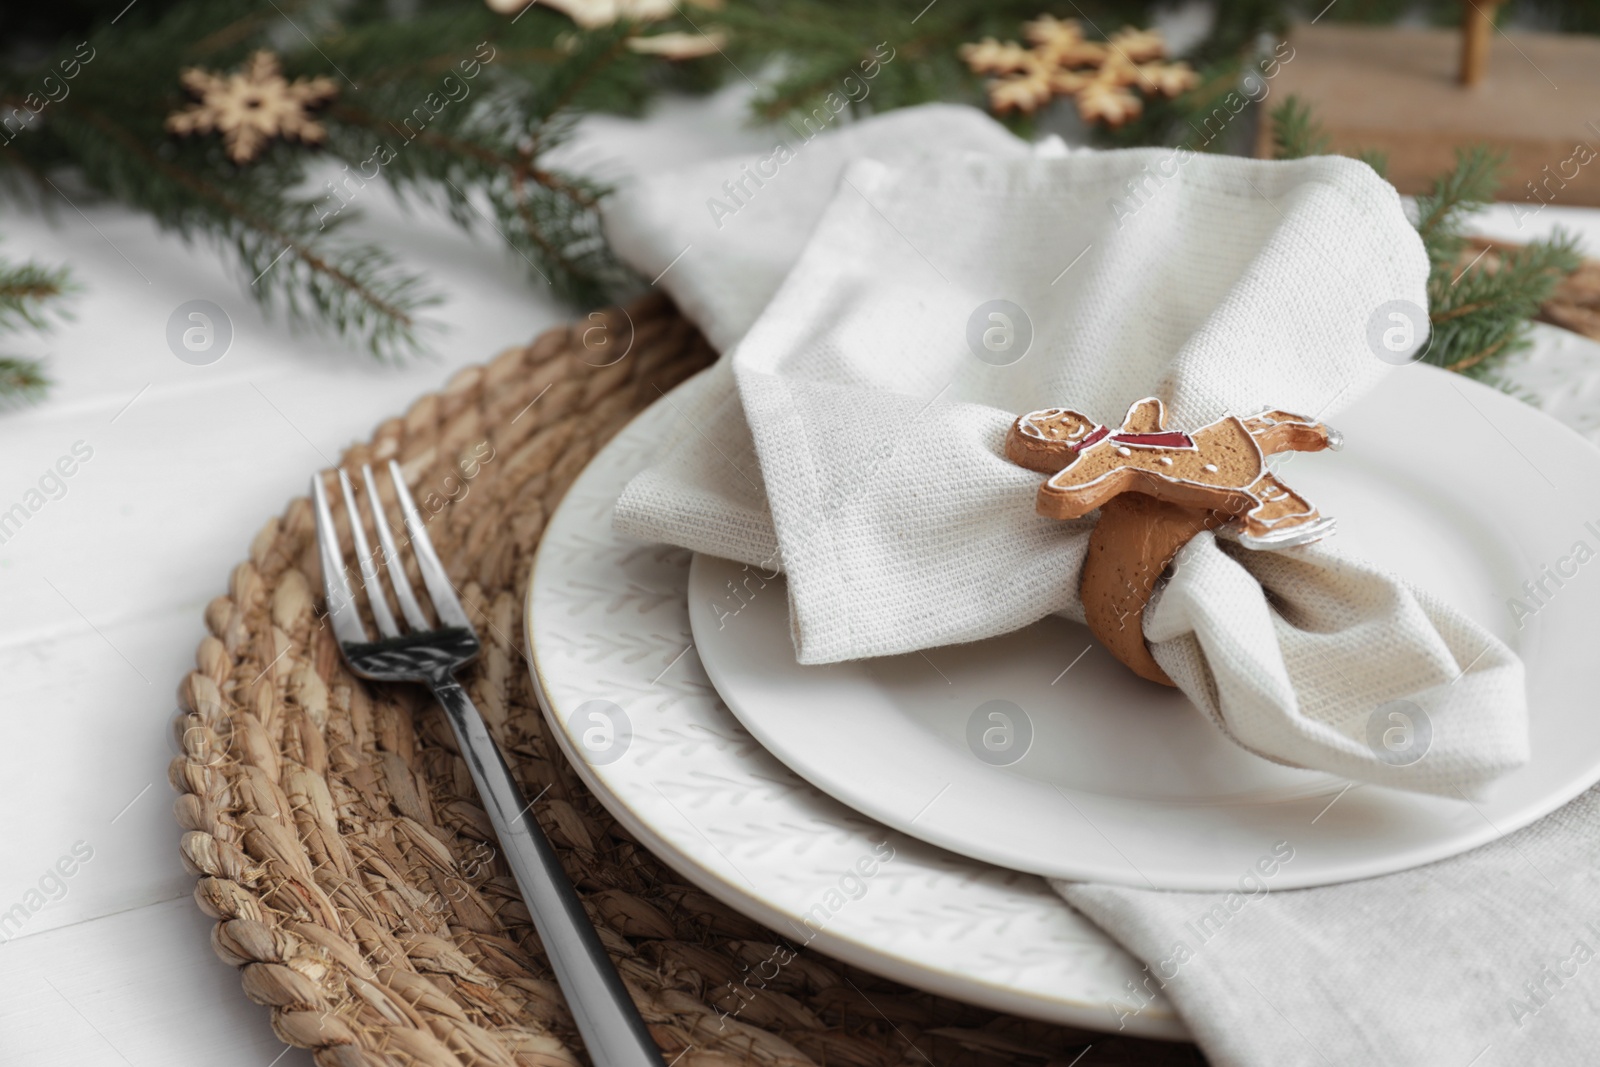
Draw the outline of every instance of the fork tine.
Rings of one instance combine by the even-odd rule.
[[[319,551],[328,609],[336,639],[345,643],[364,643],[368,640],[346,573],[337,530],[334,523],[323,483],[321,471],[311,478]]]
[[[399,465],[391,458],[389,467],[397,497],[413,544],[422,578],[434,603],[434,608],[442,623],[471,630],[472,626],[455,594],[447,574],[432,545],[420,516],[406,486]]]
[[[370,464],[364,464],[362,469],[365,486],[372,509],[374,520],[389,576],[402,612],[412,630],[419,633],[429,630],[431,626],[415,597],[394,539],[387,515],[378,494],[372,469]]]
[[[399,636],[399,631],[390,608],[365,534],[363,521],[357,505],[352,485],[346,471],[340,467],[337,472],[351,525],[356,556],[375,622],[382,637],[391,638]]]

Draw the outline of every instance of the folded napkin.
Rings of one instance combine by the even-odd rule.
[[[1146,964],[1145,974],[1107,1007],[1107,1029],[1119,1029],[1164,992],[1216,1067],[1594,1067],[1600,1035],[1600,963],[1600,789],[1593,789],[1538,823],[1467,854],[1397,874],[1318,889],[1226,894],[1183,893],[1057,882],[1052,887]]]
[[[1161,396],[1176,427],[1274,407],[1332,420],[1392,368],[1370,351],[1366,325],[1375,308],[1395,299],[1425,305],[1426,257],[1394,191],[1363,164],[1334,156],[1280,163],[1146,151],[1035,153],[974,110],[931,106],[891,114],[797,147],[786,164],[728,161],[640,181],[610,201],[606,230],[623,256],[667,287],[726,356],[680,400],[681,437],[620,496],[614,522],[625,532],[751,563],[778,563],[787,574],[795,650],[804,664],[891,654],[996,636],[1057,612],[1082,620],[1077,588],[1092,519],[1061,523],[1033,513],[1040,477],[1004,459],[1003,435],[1017,413],[1061,404],[1112,424],[1140,396]],[[1174,578],[1149,606],[1143,629],[1158,662],[1196,705],[1240,745],[1270,759],[1403,789],[1471,798],[1528,756],[1522,663],[1496,638],[1432,597],[1326,544],[1269,552],[1248,551],[1204,533],[1182,550]],[[1416,703],[1432,723],[1431,749],[1421,761],[1400,761],[1369,741],[1369,723],[1400,699]],[[1012,327],[1032,334],[1024,357],[1002,366],[978,357],[967,337],[994,299],[1022,309]]]

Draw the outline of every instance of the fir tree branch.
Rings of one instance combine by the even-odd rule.
[[[196,171],[170,163],[103,114],[68,102],[60,106],[68,114],[79,118],[137,160],[146,175],[156,175],[200,199],[227,219],[221,235],[233,243],[247,269],[255,271],[251,286],[260,301],[268,304],[276,293],[293,321],[305,321],[309,304],[347,338],[361,342],[379,358],[392,358],[418,349],[413,311],[435,299],[422,293],[420,283],[410,278],[392,278],[388,256],[376,249],[352,249],[337,262],[315,248],[304,224],[297,226],[291,218],[274,219],[247,206]],[[175,215],[163,210],[160,191],[131,184],[108,170],[99,174],[122,199],[146,208],[162,222],[186,234],[194,232],[195,219],[181,212]],[[275,281],[264,287],[259,284],[277,269],[287,251],[318,280],[303,295],[290,292]]]
[[[1448,369],[1482,378],[1508,356],[1527,347],[1528,324],[1566,276],[1579,266],[1581,259],[1574,236],[1560,231],[1551,239],[1512,249],[1500,248],[1491,259],[1482,256],[1447,281],[1449,269],[1435,272],[1430,280],[1429,293],[1433,338],[1426,359]]]
[[[1505,160],[1503,153],[1495,152],[1482,144],[1465,150],[1457,149],[1455,167],[1436,180],[1431,191],[1416,198],[1417,230],[1429,252],[1436,269],[1452,266],[1461,246],[1460,224],[1464,218],[1480,210],[1492,201]]]
[[[19,265],[0,264],[0,330],[14,330],[26,326],[39,331],[48,328],[52,304],[75,289],[67,268],[46,268],[30,262]]]
[[[531,179],[544,187],[569,198],[586,209],[598,208],[598,197],[550,172],[533,165],[533,152],[508,156],[486,145],[424,129],[412,135],[413,139],[445,153],[475,159],[493,168],[501,170],[514,180]],[[330,117],[382,133],[392,122],[348,105],[336,105],[330,112]]]
[[[634,32],[624,23],[610,28],[609,40],[599,40],[598,48],[592,40],[585,54],[579,53],[576,63],[554,67],[554,76],[544,88],[551,96],[534,111],[533,151],[537,151],[543,126],[570,108],[588,86],[596,80],[606,68],[627,54],[627,42]]]
[[[257,11],[249,14],[214,30],[193,43],[185,52],[197,59],[235,48],[263,30],[273,12]]]
[[[347,165],[340,180],[354,189],[375,177],[403,199],[443,204],[457,223],[470,230],[485,218],[557,293],[588,304],[604,302],[632,282],[600,237],[597,209],[605,187],[547,164],[545,154],[565,139],[578,111],[637,109],[651,92],[646,76],[667,63],[629,50],[629,25],[584,32],[553,8],[535,8],[513,21],[478,4],[427,3],[410,17],[395,18],[379,4],[359,2],[337,8],[286,1],[244,9],[228,0],[182,0],[90,37],[95,50],[63,100],[51,104],[0,152],[0,175],[20,189],[31,183],[47,191],[53,170],[75,168],[89,188],[151,215],[163,229],[216,242],[230,254],[255,300],[286,313],[292,323],[321,320],[338,334],[387,358],[418,349],[418,312],[436,299],[380,249],[338,241],[338,228],[354,219],[347,197],[296,197],[317,154],[304,146],[276,143],[244,167],[226,160],[214,138],[173,139],[162,120],[185,101],[177,77],[188,66],[231,72],[262,46],[280,54],[287,78],[338,72],[345,99],[322,117],[326,152]],[[25,98],[48,67],[0,70],[0,98]],[[280,34],[285,10],[313,39],[302,46]],[[370,167],[375,139],[400,148],[395,161]]]
[[[0,404],[15,405],[35,402],[43,396],[50,385],[38,361],[0,355]]]
[[[1484,364],[1505,354],[1508,345],[1514,338],[1508,333],[1502,335],[1486,346],[1468,355],[1444,364],[1445,369],[1460,373],[1464,373],[1478,369]]]
[[[496,37],[492,63],[487,61],[470,91],[456,83],[458,101],[423,112],[411,106],[439,86],[436,80],[408,80],[363,93],[361,107],[341,103],[330,112],[328,150],[355,166],[371,162],[374,133],[380,138],[382,179],[402,198],[441,206],[462,226],[470,229],[488,220],[503,240],[527,262],[531,272],[561,295],[583,304],[601,303],[631,283],[631,275],[614,260],[600,234],[597,207],[607,189],[598,183],[553,169],[542,162],[570,133],[574,111],[597,103],[626,104],[637,89],[638,59],[626,48],[633,29],[619,24],[588,35],[563,51],[563,62],[550,70],[501,68],[503,43]],[[351,61],[359,70],[372,56]]]
[[[1296,95],[1292,93],[1276,108],[1271,111],[1269,116],[1272,126],[1273,159],[1288,160],[1326,154],[1329,150],[1331,142],[1319,123],[1313,116],[1309,106]]]
[[[47,268],[32,262],[14,264],[0,261],[0,331],[13,331],[26,328],[38,331],[48,330],[52,317],[66,317],[61,301],[78,290],[65,267]],[[0,405],[32,403],[44,395],[49,383],[38,361],[0,354]]]

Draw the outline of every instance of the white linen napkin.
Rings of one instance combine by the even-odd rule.
[[[1600,1030],[1600,919],[1600,791],[1597,787],[1529,827],[1466,854],[1396,874],[1322,888],[1278,892],[1245,887],[1233,895],[1165,892],[1116,886],[1052,882],[1052,888],[1146,964],[1145,974],[1106,1006],[1106,1029],[1122,1029],[1162,991],[1170,999],[1214,1067],[1593,1067]]]
[[[1369,350],[1366,323],[1376,307],[1397,298],[1425,306],[1426,258],[1393,190],[1360,162],[1330,157],[1279,163],[1174,154],[1168,150],[1034,153],[975,110],[937,106],[892,113],[798,147],[761,187],[746,179],[736,213],[712,208],[728,178],[775,168],[737,159],[639,181],[608,203],[607,234],[627,260],[666,287],[726,355],[680,399],[681,435],[659,463],[636,478],[619,498],[614,521],[624,532],[787,571],[796,654],[805,664],[898,653],[1005,633],[1055,611],[1082,620],[1076,591],[1091,519],[1062,524],[1033,514],[1039,477],[1004,460],[1002,438],[1016,413],[1061,404],[1114,423],[1132,400],[1158,394],[1179,427],[1273,407],[1335,419],[1390,368]],[[1203,534],[1183,550],[1175,577],[1146,612],[1145,634],[1165,671],[1235,741],[1266,758],[1404,789],[1471,797],[1528,755],[1521,661],[1487,632],[1426,594],[1322,544],[1277,552],[1247,552]],[[998,298],[1023,308],[1033,339],[1022,359],[1001,367],[978,358],[966,339],[973,311]],[[1418,704],[1432,722],[1432,750],[1410,763],[1368,743],[1369,721],[1402,698]]]

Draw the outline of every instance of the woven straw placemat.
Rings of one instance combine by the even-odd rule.
[[[181,682],[175,733],[182,750],[170,767],[184,863],[198,878],[195,900],[214,919],[213,947],[240,971],[245,995],[271,1009],[275,1032],[325,1065],[552,1067],[588,1061],[444,719],[422,687],[384,687],[350,675],[322,618],[322,584],[309,501],[299,497],[260,531],[222,596],[209,603],[195,670]],[[1194,1047],[1093,1034],[1012,1018],[916,991],[803,950],[766,983],[751,974],[783,939],[693,887],[631,839],[581,783],[546,734],[522,652],[522,610],[533,554],[546,519],[589,458],[638,411],[714,358],[708,345],[668,302],[653,298],[552,332],[459,375],[343,455],[344,467],[398,458],[485,645],[465,684],[502,746],[669,1064],[680,1066],[941,1064],[1167,1065],[1204,1063]],[[606,367],[595,354],[632,334],[628,355]]]

